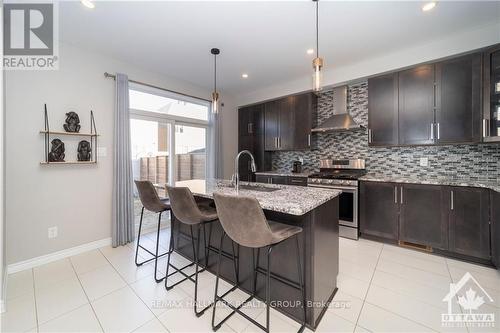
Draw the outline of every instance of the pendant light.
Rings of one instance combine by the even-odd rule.
[[[318,92],[322,89],[321,83],[322,79],[322,74],[321,70],[323,66],[323,59],[319,55],[319,7],[319,0],[313,0],[316,4],[316,57],[313,61],[313,91]]]
[[[219,110],[219,104],[218,106],[219,100],[219,95],[217,91],[217,55],[219,55],[221,51],[217,48],[212,48],[211,50],[211,54],[214,55],[214,90],[212,93],[212,113],[217,114]]]

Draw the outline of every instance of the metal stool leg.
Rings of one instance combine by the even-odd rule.
[[[196,316],[199,317],[203,315],[205,311],[209,309],[214,303],[213,302],[205,307],[200,311],[197,310],[198,300],[197,295],[198,297],[198,274],[202,272],[206,269],[206,267],[199,271],[199,262],[200,240],[200,233],[202,226],[198,225],[197,231],[196,246],[196,251],[194,252],[195,268],[195,288],[194,307],[194,311]],[[191,225],[191,231],[193,246],[194,244],[193,232],[193,228]],[[206,248],[205,251],[206,253]]]
[[[161,282],[164,278],[158,280],[156,270],[157,266],[157,262],[158,258],[165,256],[168,252],[163,253],[158,255],[159,247],[159,238],[161,223],[161,218],[162,212],[159,213],[157,232],[155,254],[148,249],[139,244],[140,242],[142,230],[143,216],[145,207],[142,207],[140,221],[138,234],[136,248],[135,258],[135,262],[136,266],[140,266],[148,262],[155,260],[155,278],[156,282]],[[152,258],[145,260],[141,262],[138,262],[138,252],[139,248],[140,248],[150,254]]]
[[[144,205],[141,210],[141,213],[139,227],[137,240],[135,258],[135,262],[136,266],[139,266],[143,264],[143,261],[142,263],[138,263],[138,253],[140,241],[141,233],[143,219],[144,209]]]
[[[271,276],[270,272],[271,254],[274,246],[270,245],[267,254],[267,262],[266,283],[266,330],[264,330],[268,333],[270,328],[270,288]]]

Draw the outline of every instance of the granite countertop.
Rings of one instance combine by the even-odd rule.
[[[255,172],[256,175],[266,175],[273,176],[300,177],[308,177],[313,172],[310,172],[294,173],[290,171],[264,171],[260,172]]]
[[[240,182],[240,188],[238,194],[228,180],[211,179],[209,180],[189,180],[176,182],[175,186],[182,186],[189,187],[193,194],[203,197],[212,199],[215,192],[233,195],[248,196],[256,197],[263,209],[299,216],[303,215],[339,195],[341,191],[330,189],[281,185],[264,184],[258,183]],[[264,188],[265,190],[276,189],[275,191],[261,191],[248,189],[248,187]]]
[[[457,186],[486,188],[494,190],[500,193],[500,180],[496,181],[488,180],[475,179],[459,178],[421,178],[398,176],[391,176],[376,174],[367,174],[362,177],[358,180],[365,181],[390,182],[397,183],[427,184],[432,185]]]

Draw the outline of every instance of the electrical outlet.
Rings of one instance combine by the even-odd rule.
[[[106,157],[107,155],[107,151],[106,147],[97,147],[97,156],[100,157]]]
[[[427,158],[420,158],[420,166],[423,167],[428,167],[429,165],[429,159]]]
[[[51,239],[56,238],[58,235],[58,230],[57,226],[52,226],[54,227],[49,227],[48,230],[48,238]]]

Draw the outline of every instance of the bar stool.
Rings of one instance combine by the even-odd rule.
[[[303,313],[304,317],[299,332],[304,331],[306,316],[306,304],[303,280],[303,273],[300,260],[299,241],[298,235],[302,232],[302,228],[267,220],[259,203],[255,198],[214,193],[214,197],[220,222],[224,231],[221,237],[221,247],[226,233],[233,242],[245,247],[252,248],[252,255],[257,249],[257,259],[255,264],[255,256],[252,256],[254,268],[253,277],[253,294],[237,307],[224,300],[224,295],[218,297],[218,287],[220,271],[220,251],[218,257],[216,281],[212,319],[212,327],[215,332],[236,312],[266,332],[269,332],[270,316],[270,290],[271,274],[270,270],[271,254],[274,247],[288,239],[295,236],[297,253],[296,252],[299,281],[298,286],[293,286],[301,291]],[[239,310],[256,296],[257,273],[264,273],[266,277],[266,323],[265,327]],[[233,311],[215,326],[215,315],[217,300],[230,307]],[[260,249],[267,247],[267,270],[262,270],[259,266],[259,259]]]
[[[198,204],[189,188],[185,187],[176,187],[166,186],[170,200],[173,213],[180,222],[189,226],[193,250],[194,262],[186,265],[184,267],[178,268],[170,263],[170,256],[174,248],[173,235],[172,231],[169,251],[168,253],[165,288],[169,290],[188,279],[195,283],[194,313],[199,317],[209,308],[214,304],[212,303],[208,305],[199,312],[197,308],[198,284],[198,274],[204,271],[208,265],[208,255],[210,250],[215,250],[206,242],[206,224],[216,221],[218,218],[216,209],[208,205]],[[205,267],[199,271],[200,232],[202,227],[205,246]],[[169,287],[167,278],[177,273],[183,274],[184,278]],[[195,273],[188,275],[182,271],[195,264]],[[236,263],[236,258],[233,250],[232,259]],[[172,267],[175,271],[169,274],[169,267]],[[196,238],[194,235],[194,228],[196,228]],[[237,267],[235,263],[235,272],[237,272]],[[195,278],[193,281],[193,275]]]
[[[135,257],[135,265],[140,266],[155,259],[155,270],[154,277],[157,283],[161,282],[165,277],[159,279],[157,276],[157,270],[158,258],[159,258],[168,254],[168,251],[159,255],[159,243],[161,219],[162,213],[171,209],[169,199],[160,199],[153,185],[150,181],[140,181],[136,180],[135,182],[142,205],[138,234]],[[158,222],[156,240],[156,251],[154,253],[140,244],[141,233],[142,229],[143,215],[145,209],[154,213],[158,213]],[[152,258],[138,263],[138,251],[140,248],[152,255]]]

